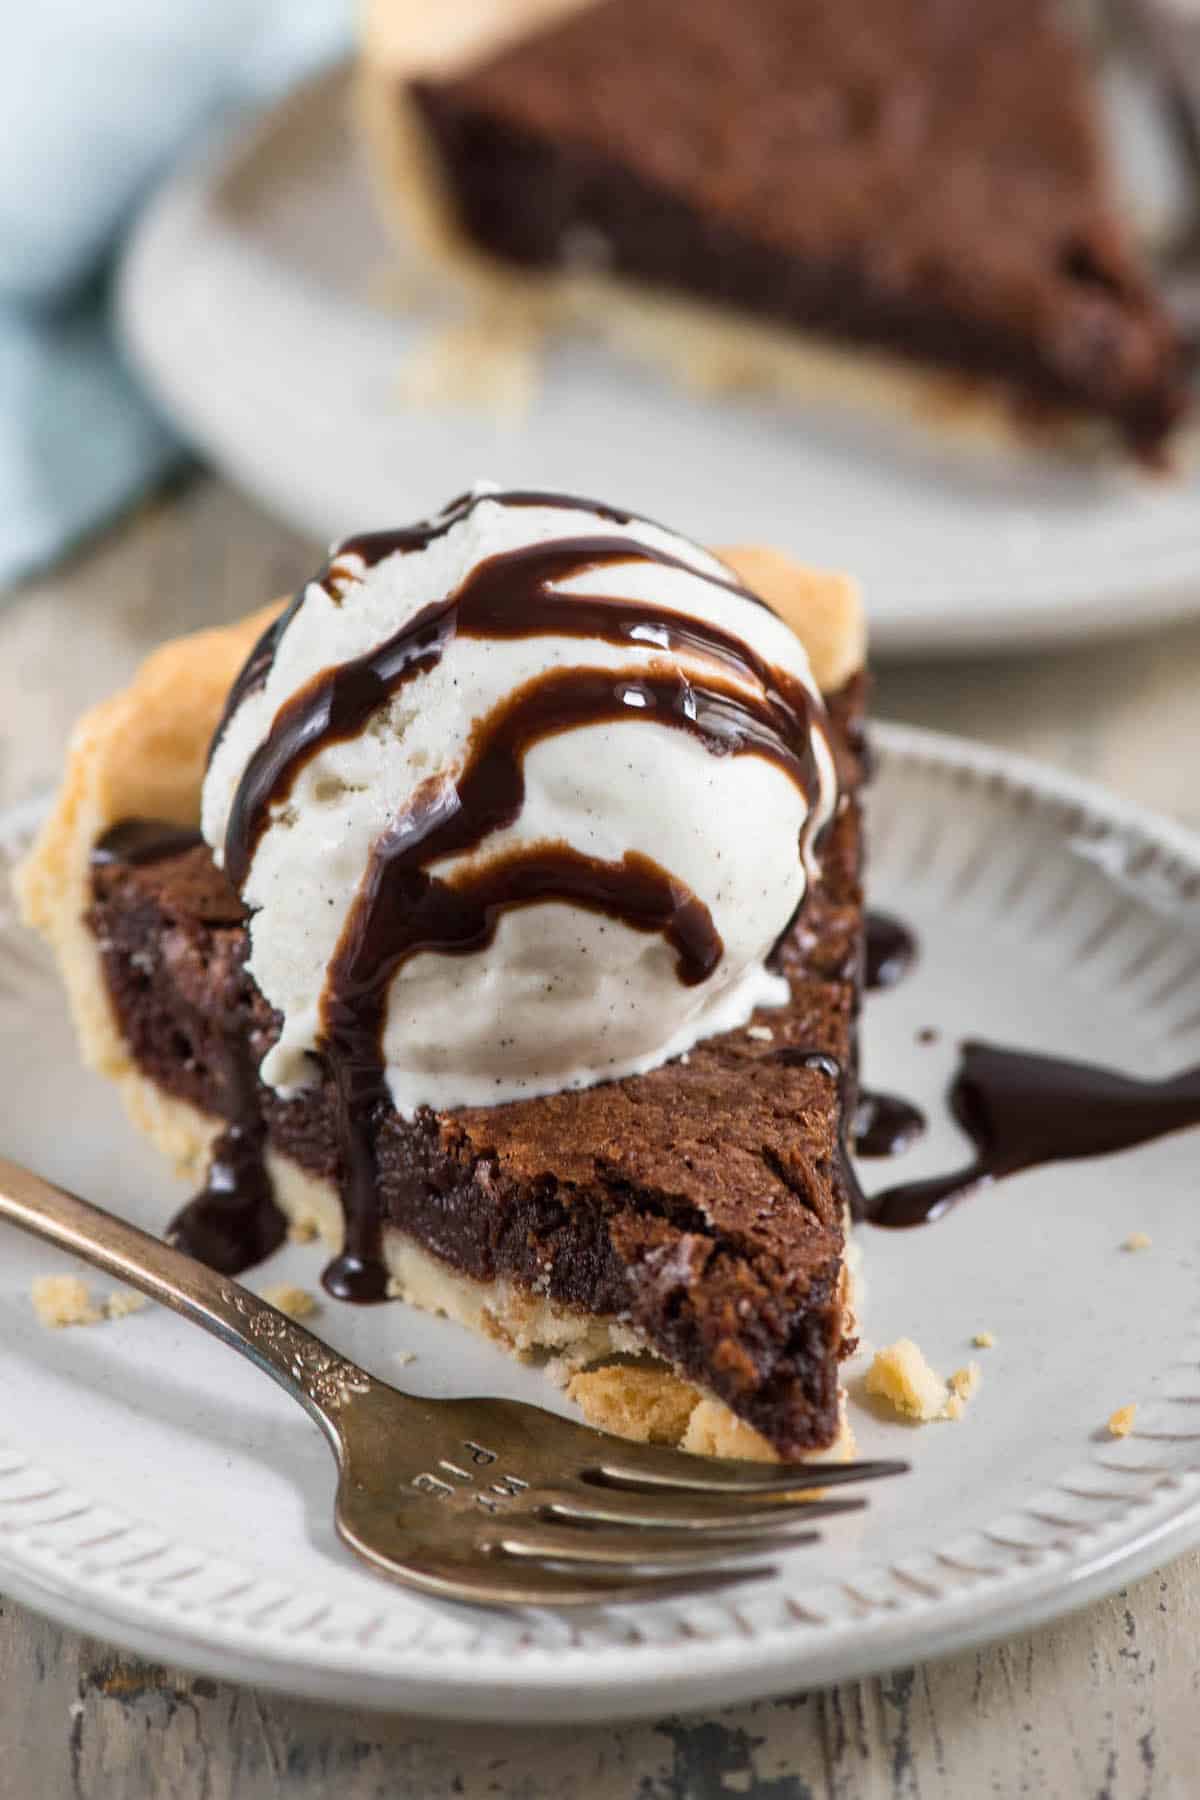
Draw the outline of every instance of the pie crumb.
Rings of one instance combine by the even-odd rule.
[[[402,1367],[406,1367],[413,1363],[417,1360],[416,1353],[409,1350],[401,1350],[394,1353],[393,1360],[396,1365]]]
[[[118,1320],[143,1310],[148,1304],[147,1297],[140,1293],[127,1289],[120,1289],[108,1296],[104,1303],[104,1314],[110,1320]]]
[[[306,1244],[314,1242],[318,1236],[318,1229],[314,1220],[310,1218],[299,1218],[290,1222],[288,1227],[287,1238],[289,1242],[299,1244]]]
[[[317,1310],[317,1301],[311,1293],[297,1286],[284,1283],[263,1289],[261,1298],[295,1321],[312,1316]]]
[[[91,1325],[102,1321],[104,1314],[93,1302],[86,1283],[80,1277],[65,1275],[37,1277],[32,1284],[31,1297],[40,1324],[47,1329],[60,1329],[72,1326]]]
[[[1151,1247],[1153,1241],[1149,1235],[1140,1231],[1132,1233],[1124,1240],[1122,1248],[1127,1251],[1133,1252],[1147,1249]]]
[[[954,1372],[946,1383],[931,1367],[917,1345],[911,1339],[900,1339],[893,1345],[877,1352],[865,1378],[865,1392],[884,1400],[905,1418],[919,1423],[959,1419],[981,1383],[981,1368],[975,1361]]]
[[[983,1330],[975,1333],[972,1340],[975,1347],[984,1348],[994,1347],[995,1341],[993,1334],[989,1331]]]
[[[981,1370],[979,1364],[972,1362],[965,1367],[953,1373],[949,1379],[950,1393],[945,1405],[943,1417],[954,1420],[961,1417],[967,1405],[979,1388],[981,1381]]]
[[[920,1422],[928,1422],[944,1415],[948,1399],[947,1385],[933,1370],[916,1344],[910,1339],[902,1338],[892,1345],[877,1352],[864,1380],[867,1394],[883,1399],[904,1417]]]
[[[1137,1408],[1135,1404],[1130,1404],[1113,1411],[1107,1422],[1107,1428],[1111,1436],[1118,1438],[1126,1437],[1132,1432]]]

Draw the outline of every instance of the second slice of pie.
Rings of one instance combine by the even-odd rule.
[[[1187,401],[1182,349],[1129,227],[1108,159],[1089,58],[1056,0],[462,0],[370,0],[366,16],[364,102],[384,203],[408,236],[478,291],[505,290],[695,380],[756,385],[929,423],[975,439],[1122,444],[1141,458],[1158,461]]]

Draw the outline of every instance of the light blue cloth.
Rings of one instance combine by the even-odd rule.
[[[109,325],[106,275],[118,242],[139,201],[170,162],[215,118],[278,93],[347,46],[351,0],[86,0],[37,0],[6,15],[0,70],[0,584],[47,563],[138,495],[181,451],[122,362]]]

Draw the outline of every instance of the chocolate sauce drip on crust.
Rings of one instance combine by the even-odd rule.
[[[925,1115],[915,1105],[896,1095],[866,1091],[860,1094],[853,1122],[852,1146],[856,1155],[869,1159],[890,1157],[901,1153],[924,1134],[927,1127]]]
[[[228,1123],[211,1147],[205,1185],[177,1214],[164,1234],[170,1242],[220,1273],[235,1276],[263,1261],[284,1242],[288,1223],[275,1201],[273,1184],[266,1166],[266,1124],[262,1110],[255,1063],[246,1043],[228,1034],[219,1054],[210,1059],[219,1072],[226,1098]]]
[[[824,1052],[811,1050],[802,1046],[786,1046],[773,1053],[773,1060],[789,1067],[804,1067],[824,1076],[838,1088],[840,1126],[837,1149],[842,1200],[855,1221],[865,1216],[867,1203],[846,1141],[849,1121],[855,1110],[857,1075],[852,1063],[845,1070],[836,1058]]]
[[[1092,1065],[1016,1051],[981,1042],[967,1042],[962,1049],[960,1068],[949,1092],[952,1112],[975,1146],[975,1157],[968,1165],[947,1175],[893,1187],[866,1202],[871,1222],[887,1228],[906,1228],[935,1220],[976,1187],[1015,1173],[1061,1161],[1097,1157],[1128,1149],[1200,1123],[1200,1066],[1161,1082],[1143,1082]]]
[[[909,972],[917,959],[918,943],[915,934],[904,922],[892,915],[873,910],[867,913],[864,985],[868,991],[887,989],[897,985]]]
[[[182,1250],[221,1273],[235,1277],[264,1260],[282,1244],[286,1235],[286,1219],[275,1202],[272,1181],[265,1164],[265,1126],[259,1110],[252,1067],[248,1092],[254,1114],[224,1130],[213,1144],[205,1187],[176,1215],[165,1236]]]
[[[90,859],[93,867],[122,863],[134,866],[145,865],[170,858],[197,847],[204,841],[198,828],[177,825],[167,821],[144,819],[129,819],[114,824],[97,840],[92,849]]]
[[[840,1082],[842,1075],[841,1067],[836,1058],[824,1052],[811,1050],[801,1046],[790,1045],[773,1052],[770,1059],[787,1067],[805,1068],[821,1074],[835,1082]]]
[[[230,1122],[213,1144],[205,1187],[186,1205],[168,1227],[167,1238],[210,1267],[229,1275],[237,1275],[271,1255],[286,1236],[286,1221],[275,1201],[265,1162],[266,1129],[260,1104],[255,1066],[245,1046],[231,1039],[225,1045],[220,1072],[229,1103]],[[199,847],[203,841],[199,830],[159,820],[131,819],[114,824],[96,841],[89,860],[97,868],[120,864],[138,868],[177,858]]]
[[[597,639],[613,644],[701,652],[723,667],[761,682],[770,700],[775,734],[790,741],[804,761],[806,793],[816,793],[816,773],[809,736],[812,697],[797,679],[769,665],[735,634],[653,604],[614,597],[556,593],[552,584],[600,567],[640,560],[697,573],[684,561],[629,539],[580,537],[503,552],[480,563],[454,595],[421,609],[397,634],[358,658],[322,672],[281,706],[268,734],[249,761],[233,802],[225,842],[225,865],[235,886],[242,887],[272,807],[284,801],[305,764],[327,744],[357,736],[373,713],[412,680],[434,668],[454,636],[499,640],[546,636]],[[704,579],[740,594],[737,584],[703,575]]]

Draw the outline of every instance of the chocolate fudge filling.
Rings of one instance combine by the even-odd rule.
[[[603,1316],[625,1316],[681,1372],[716,1394],[786,1455],[827,1444],[837,1428],[837,1359],[843,1348],[840,1291],[843,1207],[848,1199],[839,1147],[844,1067],[851,1070],[861,944],[859,775],[848,728],[861,717],[863,680],[857,678],[829,709],[845,800],[823,846],[821,876],[776,957],[791,986],[791,1004],[761,1014],[773,1035],[769,1042],[738,1031],[698,1044],[688,1057],[635,1079],[498,1106],[401,1119],[381,1094],[373,1107],[374,1214],[453,1267],[482,1281],[506,1278],[532,1293]],[[226,1050],[234,1042],[257,1065],[278,1034],[278,1021],[245,972],[248,941],[238,898],[203,846],[153,860],[121,861],[109,844],[94,865],[91,914],[121,1027],[135,1061],[161,1088],[222,1119],[237,1112]],[[341,1189],[344,1175],[334,1080],[324,1066],[315,1086],[291,1101],[257,1085],[266,1144]]]
[[[516,269],[553,270],[586,265],[755,316],[1004,385],[1028,420],[1079,411],[1107,420],[1137,452],[1154,457],[1187,403],[1181,348],[1120,217],[1085,55],[1053,0],[838,0],[603,0],[449,80],[416,82],[408,89],[429,134],[460,229],[474,246]]]

